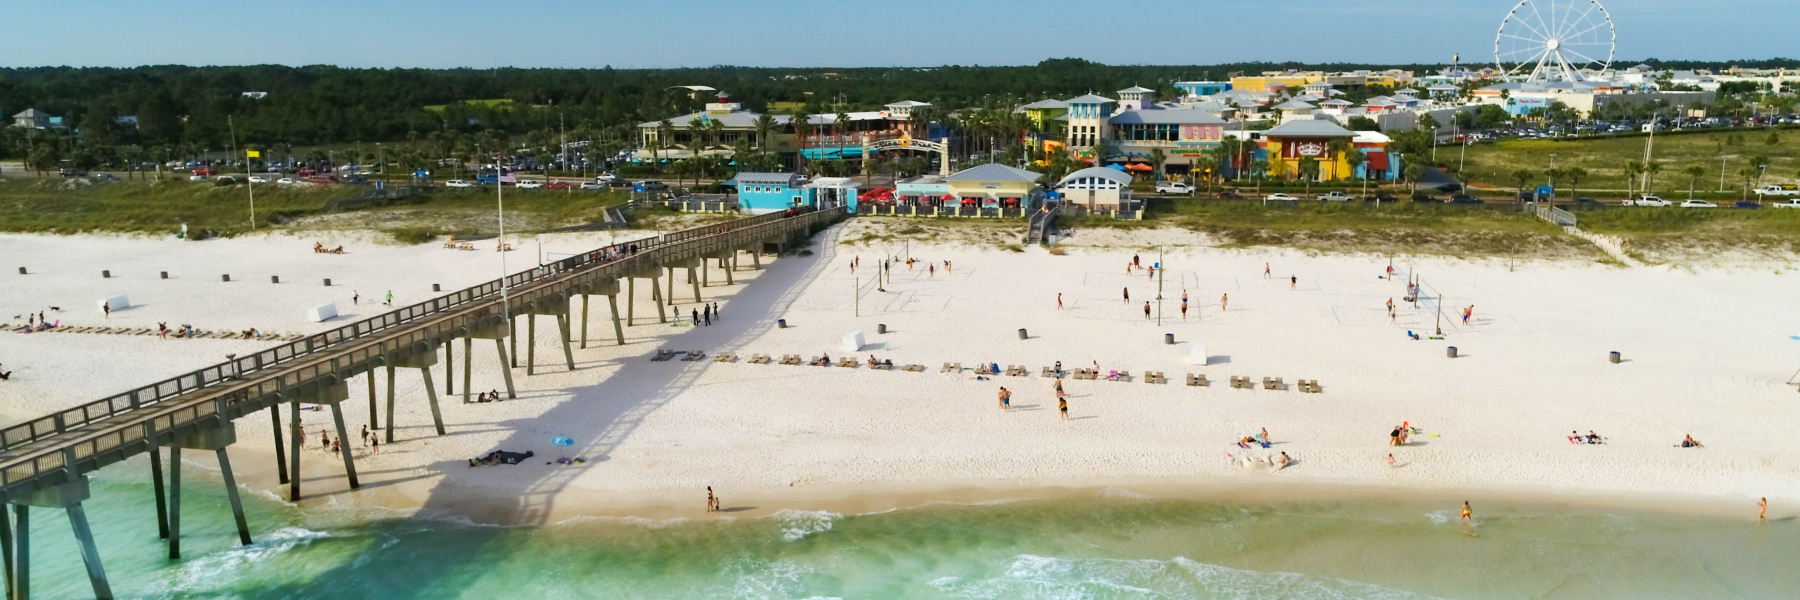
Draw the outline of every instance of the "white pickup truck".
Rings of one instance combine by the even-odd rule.
[[[1172,194],[1191,194],[1194,190],[1193,186],[1183,182],[1163,181],[1156,184],[1155,189],[1157,193]]]
[[[1320,195],[1316,199],[1320,201],[1346,202],[1354,200],[1355,198],[1342,191],[1333,191],[1324,195]]]
[[[1800,199],[1789,199],[1787,200],[1767,202],[1763,205],[1775,208],[1800,208]]]
[[[1766,185],[1756,190],[1755,193],[1760,196],[1768,195],[1779,196],[1800,196],[1800,186],[1783,184],[1781,185]]]
[[[1623,205],[1628,206],[1656,206],[1663,207],[1672,206],[1672,203],[1655,196],[1643,195],[1636,199],[1627,199],[1623,201]]]

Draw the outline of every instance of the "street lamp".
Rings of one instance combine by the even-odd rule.
[[[1726,160],[1732,156],[1726,155],[1721,155],[1720,182],[1718,192],[1723,193],[1725,190],[1724,185],[1726,166]]]
[[[1554,207],[1555,189],[1554,177],[1556,166],[1556,153],[1549,154],[1550,164],[1548,173],[1549,177],[1550,197],[1550,204]]]

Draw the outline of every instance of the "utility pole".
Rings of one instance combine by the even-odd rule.
[[[1158,326],[1162,326],[1162,315],[1163,285],[1166,272],[1164,264],[1164,259],[1166,246],[1159,246],[1159,253],[1158,260],[1155,266],[1158,270],[1158,293],[1156,298],[1157,302],[1157,322]]]

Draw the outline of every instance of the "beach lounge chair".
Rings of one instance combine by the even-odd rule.
[[[1268,390],[1274,390],[1285,389],[1286,387],[1281,378],[1278,377],[1274,378],[1264,377],[1262,380],[1263,389]]]
[[[962,368],[960,363],[953,363],[945,362],[939,373],[951,372],[949,373],[960,373]]]
[[[1320,393],[1321,389],[1318,385],[1317,380],[1308,380],[1302,379],[1297,382],[1302,393]]]
[[[705,358],[705,353],[702,351],[687,351],[686,355],[680,360],[685,361],[699,361]]]
[[[1020,365],[1009,365],[1007,371],[1007,376],[1027,376],[1028,372],[1024,366]]]
[[[859,362],[853,358],[845,357],[839,359],[835,366],[846,368],[855,368]]]
[[[990,370],[988,365],[989,363],[984,362],[979,364],[975,370],[976,375],[992,375],[997,374]]]
[[[926,368],[922,365],[913,364],[904,366],[901,370],[911,372],[924,372]]]
[[[1254,384],[1248,377],[1232,376],[1230,378],[1230,386],[1235,389],[1254,389]]]
[[[784,355],[779,362],[782,365],[790,365],[797,366],[801,364],[801,359],[799,355]]]
[[[737,357],[734,353],[722,353],[715,355],[713,362],[720,363],[728,363],[736,361]]]
[[[1206,376],[1203,374],[1190,374],[1187,375],[1187,381],[1186,385],[1196,387],[1204,387],[1209,385]]]
[[[1129,371],[1116,371],[1109,373],[1106,379],[1110,381],[1121,382],[1128,382],[1131,378]]]
[[[1162,372],[1156,372],[1146,372],[1144,379],[1145,383],[1156,384],[1166,384],[1166,378]]]
[[[753,353],[747,362],[750,364],[765,364],[770,362],[770,358],[765,355]]]
[[[649,360],[657,362],[667,361],[671,359],[675,356],[676,352],[663,350],[658,350],[656,355]]]
[[[1047,378],[1053,378],[1057,377],[1055,373],[1052,369],[1053,368],[1045,366],[1047,367],[1042,367],[1041,376]]]

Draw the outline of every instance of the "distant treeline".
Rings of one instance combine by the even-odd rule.
[[[804,103],[814,112],[869,110],[903,99],[930,102],[943,109],[991,108],[1141,85],[1173,95],[1172,80],[1212,79],[1286,69],[1339,71],[1398,68],[1421,74],[1437,72],[1446,65],[1315,64],[1258,62],[1187,66],[1108,65],[1066,57],[1028,66],[949,66],[930,68],[766,68],[723,66],[676,69],[352,69],[327,66],[288,66],[87,68],[53,67],[0,69],[0,112],[6,117],[30,107],[55,115],[97,144],[220,150],[235,131],[237,144],[267,147],[415,140],[434,132],[471,134],[492,129],[511,136],[566,128],[572,132],[627,140],[635,123],[664,119],[696,110],[710,97],[674,86],[703,85],[724,90],[753,110],[764,110],[770,102]],[[1699,68],[1800,66],[1794,59],[1719,62],[1651,60],[1652,65],[1684,69]],[[22,156],[31,143],[15,132],[0,137],[0,156]],[[508,103],[464,104],[469,100],[512,100]],[[124,116],[137,117],[135,126],[118,122]],[[260,100],[244,96],[245,92],[267,92]]]

